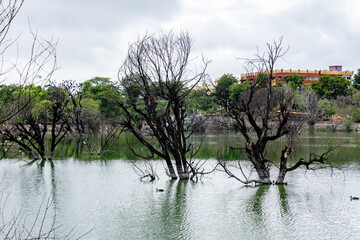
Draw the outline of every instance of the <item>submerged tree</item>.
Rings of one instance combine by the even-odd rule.
[[[25,153],[28,157],[34,161],[40,161],[40,165],[43,166],[47,160],[52,164],[53,155],[54,155],[56,147],[71,129],[69,119],[66,110],[69,103],[69,99],[63,89],[53,84],[49,86],[46,90],[37,90],[41,87],[27,87],[26,89],[30,92],[29,95],[37,95],[35,101],[32,101],[28,107],[24,109],[6,125],[1,128],[1,135],[3,139],[9,142],[14,143],[18,146],[19,150]]]
[[[167,165],[168,174],[172,178],[188,179],[193,177],[199,173],[199,169],[193,164],[192,157],[196,154],[196,149],[188,140],[199,123],[189,114],[187,97],[197,84],[205,78],[205,71],[209,61],[203,60],[203,64],[198,73],[191,71],[192,61],[190,57],[192,42],[187,33],[176,34],[169,32],[144,37],[130,45],[127,57],[119,72],[120,83],[127,100],[119,101],[119,105],[125,114],[120,123],[129,129],[134,135],[150,152],[150,156],[140,156],[144,158],[151,158],[156,155],[164,159]],[[140,126],[147,127],[155,139],[156,144],[143,134]],[[174,168],[172,160],[176,163]]]
[[[60,87],[65,91],[68,96],[71,103],[67,109],[69,118],[70,118],[73,127],[75,131],[80,137],[84,136],[90,132],[89,121],[88,119],[94,117],[90,117],[86,110],[84,110],[84,104],[83,95],[81,89],[80,84],[79,84],[72,80],[66,80],[61,83]],[[96,111],[96,106],[92,106],[93,111]]]
[[[246,184],[251,183],[269,184],[272,183],[270,176],[270,167],[272,164],[277,165],[271,160],[266,158],[265,152],[268,142],[276,140],[284,136],[287,136],[291,144],[300,132],[305,121],[293,113],[295,90],[286,85],[275,89],[273,70],[277,60],[285,55],[288,49],[283,49],[282,43],[283,39],[267,44],[267,50],[264,54],[257,53],[256,58],[252,59],[246,59],[248,71],[258,72],[256,81],[246,87],[233,87],[229,88],[238,90],[231,94],[226,111],[229,116],[233,119],[233,127],[243,135],[246,141],[244,149],[249,159],[257,172],[259,179],[250,179],[246,177],[240,164],[237,166],[241,171],[245,180],[235,176],[228,167],[229,163],[220,158],[219,164],[225,172],[231,176]],[[304,165],[308,167],[315,162],[326,163],[330,151],[323,155],[319,156],[314,154],[306,161],[301,158],[293,167],[287,167],[287,161],[291,151],[291,145],[282,151],[279,167],[279,174],[276,183],[284,183],[286,173]]]
[[[72,80],[63,81],[59,86],[61,88],[65,91],[69,98],[70,102],[67,107],[66,112],[72,126],[73,133],[75,133],[80,139],[79,143],[83,144],[88,149],[91,156],[92,156],[96,153],[98,156],[105,152],[111,141],[122,133],[122,129],[115,121],[121,114],[121,110],[114,100],[120,100],[121,96],[120,92],[109,78],[96,77],[79,84]],[[91,141],[97,139],[100,141]],[[97,136],[96,139],[92,137]]]

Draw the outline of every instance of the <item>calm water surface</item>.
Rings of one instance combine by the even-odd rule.
[[[10,216],[21,209],[29,221],[36,214],[41,202],[49,196],[53,197],[54,203],[51,208],[56,210],[56,220],[64,230],[74,228],[79,235],[93,229],[84,239],[291,239],[360,239],[360,201],[350,201],[350,195],[360,196],[360,135],[343,133],[332,134],[324,133],[316,136],[306,135],[302,137],[298,147],[301,153],[335,144],[343,143],[333,157],[342,170],[321,169],[315,172],[300,169],[287,175],[288,186],[257,186],[247,187],[219,172],[208,176],[197,183],[189,181],[169,181],[164,173],[162,161],[156,161],[155,166],[161,179],[151,183],[140,182],[128,160],[86,161],[72,158],[64,160],[56,160],[54,170],[47,166],[41,170],[35,165],[26,167],[22,161],[4,160],[0,162],[0,176],[4,176],[1,185],[1,195],[7,197],[3,216]],[[207,136],[205,148],[210,145],[218,148],[230,139],[235,139],[233,134]],[[208,166],[214,165],[217,161],[209,159]],[[154,188],[164,188],[165,192],[156,192]],[[272,174],[275,179],[276,168]],[[250,164],[244,160],[244,166]],[[268,155],[275,154],[269,150]]]

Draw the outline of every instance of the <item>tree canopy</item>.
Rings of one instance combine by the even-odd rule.
[[[220,77],[216,84],[214,96],[215,96],[217,101],[221,103],[224,107],[227,107],[229,103],[230,95],[231,97],[231,91],[230,89],[231,85],[232,85],[238,81],[235,76],[234,76],[231,74],[224,74],[224,75]]]
[[[324,96],[328,98],[335,98],[338,96],[347,96],[350,92],[350,88],[351,82],[343,77],[341,76],[335,76],[333,77],[329,75],[320,76],[318,81],[312,83],[311,88],[321,96]]]
[[[358,69],[356,74],[354,75],[354,79],[353,83],[354,87],[358,90],[360,90],[360,69]]]
[[[300,89],[304,84],[305,77],[304,76],[300,76],[296,74],[288,76],[286,76],[284,78],[285,82],[291,87],[294,89]]]
[[[83,99],[91,99],[96,101],[99,105],[99,109],[103,119],[110,118],[117,115],[121,110],[114,102],[115,99],[120,99],[121,95],[120,91],[116,88],[116,84],[111,81],[110,78],[100,77],[96,77],[79,84],[80,86]]]

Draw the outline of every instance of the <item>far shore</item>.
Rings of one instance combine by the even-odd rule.
[[[225,130],[224,124],[225,122],[225,125],[230,126],[232,121],[228,116],[219,114],[215,114],[208,118],[201,124],[199,129],[198,130],[198,131],[203,132],[221,132]],[[321,121],[317,122],[314,126],[315,131],[347,131],[351,132],[351,131],[360,133],[360,123],[354,123],[350,126],[346,126],[345,121],[336,121],[329,120],[325,121]],[[198,116],[200,119],[204,117],[206,118],[206,115]],[[307,124],[305,128],[309,128]]]
[[[317,130],[325,130],[344,131],[351,131],[360,132],[360,123],[354,123],[348,130],[346,127],[344,123],[345,122],[336,122],[338,123],[328,120],[330,121],[320,121],[314,125],[314,129]]]

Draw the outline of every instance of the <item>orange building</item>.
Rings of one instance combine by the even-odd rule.
[[[284,77],[287,76],[294,75],[296,74],[300,76],[304,76],[304,84],[311,84],[313,80],[314,81],[318,81],[320,77],[325,75],[336,76],[341,76],[349,80],[351,80],[352,74],[353,76],[353,71],[342,71],[342,66],[340,65],[332,65],[334,66],[329,66],[329,70],[282,70],[284,69],[278,70],[274,70],[273,73],[275,81],[275,85],[278,82],[284,81]],[[248,80],[252,81],[256,80],[258,73],[256,72],[254,73],[250,73],[242,74],[241,77],[241,82],[247,81]]]

